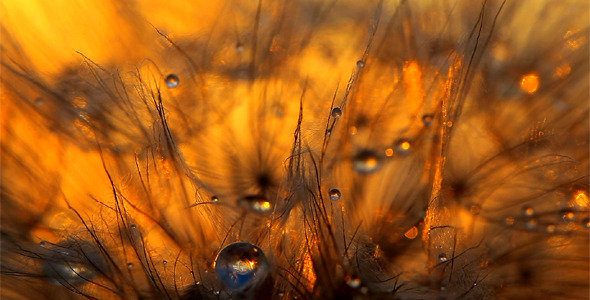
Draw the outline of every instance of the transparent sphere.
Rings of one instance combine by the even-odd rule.
[[[395,150],[397,154],[402,156],[407,155],[410,153],[411,144],[409,140],[404,139],[400,139],[395,142]]]
[[[333,199],[334,201],[339,200],[341,196],[341,192],[337,189],[332,189],[329,191],[329,195],[332,201]]]
[[[365,66],[365,62],[362,60],[358,60],[356,63],[357,67],[359,68],[363,68]]]
[[[215,270],[218,280],[223,284],[225,288],[231,291],[243,291],[255,288],[261,284],[265,279],[269,271],[269,264],[263,251],[257,246],[247,242],[237,242],[227,246],[220,251],[215,261]]]
[[[165,79],[166,85],[170,88],[174,88],[178,86],[179,84],[179,79],[177,75],[175,74],[168,74]]]
[[[422,117],[422,121],[425,126],[427,126],[431,125],[432,121],[434,120],[434,116],[431,114],[424,114]]]
[[[49,248],[43,261],[42,267],[43,273],[47,280],[57,285],[74,286],[89,282],[101,272],[104,272],[106,268],[106,262],[99,249],[89,242],[79,241],[72,241],[68,240],[57,244]]]
[[[340,107],[334,107],[331,112],[332,117],[336,119],[340,118],[342,115],[342,111]]]
[[[363,150],[356,155],[353,159],[353,166],[356,171],[360,173],[366,174],[374,172],[380,169],[381,163],[380,158],[373,151],[367,150]]]

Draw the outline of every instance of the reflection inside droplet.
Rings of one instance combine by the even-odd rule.
[[[230,291],[242,291],[246,289],[254,288],[262,283],[267,275],[269,270],[269,264],[262,250],[253,244],[245,242],[239,242],[228,245],[220,251],[215,261],[215,270],[219,281]]]
[[[395,150],[398,155],[408,155],[410,152],[411,144],[408,140],[404,139],[400,139],[395,142]]]
[[[245,197],[238,200],[238,204],[249,209],[254,211],[258,213],[267,213],[271,211],[272,210],[272,206],[271,204],[264,196],[260,195],[251,195]]]
[[[374,172],[380,169],[381,165],[380,159],[373,151],[367,150],[363,150],[356,155],[353,160],[353,166],[356,171],[360,173],[366,174]]]

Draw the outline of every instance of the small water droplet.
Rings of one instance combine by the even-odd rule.
[[[362,150],[354,157],[353,162],[353,166],[356,171],[363,174],[366,174],[374,172],[380,169],[381,165],[380,159],[373,151],[369,150]]]
[[[216,196],[212,196],[211,198],[211,202],[215,203],[219,202],[219,198]]]
[[[351,287],[352,288],[356,288],[360,287],[361,283],[361,280],[358,278],[350,278],[348,275],[347,278],[347,282],[346,280],[347,285]]]
[[[551,233],[555,232],[556,228],[557,227],[553,224],[549,224],[547,225],[546,226],[546,231],[547,233]]]
[[[253,244],[245,242],[238,242],[229,245],[222,249],[215,260],[215,270],[219,281],[230,291],[240,291],[255,288],[263,282],[269,271],[269,264],[263,251]]]
[[[340,199],[341,197],[341,192],[337,189],[331,189],[329,192],[330,198],[335,201]]]
[[[165,79],[166,85],[170,88],[174,88],[178,86],[179,84],[179,79],[177,75],[173,74],[169,74]]]
[[[394,152],[392,148],[388,148],[385,150],[385,154],[388,158],[389,157],[393,156]]]
[[[132,269],[134,266],[134,264],[130,262],[130,263],[127,264],[128,269]]]
[[[238,204],[242,206],[252,210],[258,213],[267,213],[271,211],[272,211],[272,206],[271,204],[264,196],[260,195],[251,195],[245,197],[238,200]]]
[[[342,111],[340,107],[334,107],[331,112],[332,117],[336,119],[340,118],[342,115]]]
[[[431,114],[424,114],[422,117],[422,121],[425,126],[427,126],[431,125],[432,122],[434,118],[435,117]]]
[[[44,241],[42,241],[38,244],[42,247],[45,247],[46,246],[46,242]]]
[[[129,227],[134,230],[138,228],[137,227],[136,224],[133,224]]]
[[[440,253],[438,257],[439,262],[446,262],[448,259],[445,253]]]
[[[525,228],[529,230],[535,230],[537,228],[538,222],[536,219],[532,218],[530,219],[528,219],[525,223]]]
[[[358,60],[356,63],[356,64],[358,68],[362,68],[365,67],[365,62],[362,60]]]
[[[406,139],[398,139],[395,143],[395,150],[398,155],[407,155],[410,153],[411,143]]]
[[[527,205],[522,207],[522,214],[526,217],[530,217],[534,215],[534,209],[531,207]]]
[[[239,41],[236,45],[235,50],[236,48],[236,51],[240,53],[244,51],[244,49],[245,49],[243,44],[240,42]]]
[[[575,215],[574,211],[570,208],[565,208],[560,211],[561,219],[566,222],[571,222],[575,220]]]
[[[590,229],[590,217],[587,217],[582,220],[582,225],[585,227],[583,228]]]
[[[509,226],[512,226],[514,224],[515,220],[515,218],[511,216],[507,217],[506,216],[504,223]]]
[[[477,204],[475,204],[470,207],[470,211],[472,215],[479,215],[481,211],[481,206]]]
[[[163,260],[163,264],[166,265],[168,263],[167,260]]]
[[[326,135],[324,136],[329,137],[331,134],[331,129],[329,129],[326,131]]]

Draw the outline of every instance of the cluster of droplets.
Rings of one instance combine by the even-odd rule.
[[[540,229],[544,230],[547,233],[553,233],[557,231],[569,231],[579,225],[575,225],[577,220],[576,213],[581,212],[574,209],[575,208],[567,207],[562,209],[557,212],[558,216],[556,217],[554,222],[549,221],[545,218],[539,217],[544,214],[538,214],[532,206],[528,205],[524,205],[521,209],[521,216],[517,217],[509,216],[504,219],[504,224],[507,226],[514,226],[518,220],[522,220],[522,224],[526,230],[533,231]],[[590,229],[590,217],[584,217],[579,224],[585,229]]]

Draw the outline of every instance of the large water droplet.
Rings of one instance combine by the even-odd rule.
[[[248,289],[255,288],[263,282],[269,271],[269,264],[265,255],[259,247],[247,242],[238,242],[229,245],[222,249],[215,260],[215,270],[219,281],[230,291],[242,291]]]
[[[238,204],[249,209],[254,211],[258,213],[267,213],[271,211],[272,210],[272,206],[271,204],[264,196],[260,195],[251,195],[245,197],[238,200]]]
[[[336,119],[340,118],[342,115],[342,111],[340,107],[334,107],[331,112],[332,117]]]
[[[366,174],[374,172],[380,169],[381,165],[380,158],[373,151],[367,150],[363,150],[356,155],[353,160],[353,166],[356,171],[360,173]]]
[[[44,258],[42,267],[44,276],[51,282],[58,285],[74,286],[88,282],[100,273],[106,271],[106,262],[100,251],[91,243],[82,241],[72,241],[69,240],[56,244],[48,250],[47,256]]]
[[[409,140],[405,139],[398,139],[395,143],[395,150],[398,155],[408,155],[410,152],[411,144]]]
[[[173,74],[169,74],[165,79],[166,85],[170,88],[174,88],[178,86],[179,84],[179,79],[177,75]]]
[[[330,198],[335,201],[340,199],[341,195],[341,192],[337,189],[331,189],[329,192]]]

